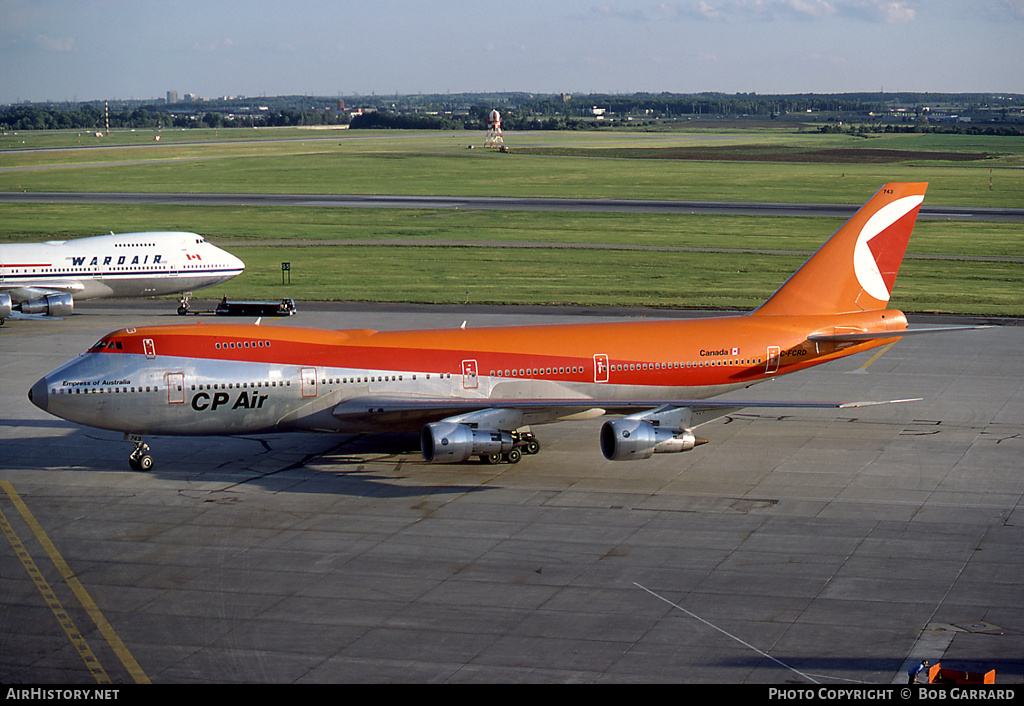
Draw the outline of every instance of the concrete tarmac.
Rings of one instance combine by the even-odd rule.
[[[116,433],[84,428],[47,415],[26,400],[29,385],[112,330],[131,324],[180,323],[173,300],[82,304],[65,320],[9,320],[0,330],[0,525],[0,682],[7,684],[450,682],[641,682],[857,686],[906,683],[906,667],[924,657],[949,669],[996,673],[996,684],[1024,683],[1024,329],[1007,322],[991,329],[906,338],[879,356],[869,353],[754,387],[743,398],[825,400],[924,398],[921,402],[840,411],[755,409],[700,427],[708,445],[631,464],[607,462],[598,448],[599,420],[535,427],[543,451],[514,465],[427,465],[410,437],[285,435],[148,439],[157,463],[149,474],[128,470],[129,445]],[[378,329],[550,322],[607,317],[666,313],[300,304],[297,316],[264,324]]]

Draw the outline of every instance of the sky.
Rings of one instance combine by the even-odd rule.
[[[301,95],[334,96],[520,91],[532,93],[751,92],[760,94],[860,92],[864,91],[1024,93],[1024,0],[698,0],[658,1],[544,0],[361,0],[0,0],[0,102],[163,98],[169,90],[206,97]]]

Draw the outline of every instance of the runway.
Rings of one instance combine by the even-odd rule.
[[[777,203],[607,199],[522,198],[500,197],[315,194],[220,194],[168,193],[0,192],[0,203],[105,204],[212,206],[341,207],[452,209],[487,210],[538,210],[590,212],[661,213],[719,215],[850,217],[861,204],[791,204]],[[919,220],[962,220],[1024,222],[1024,208],[930,207],[926,205],[920,211]]]
[[[173,300],[79,304],[67,320],[9,320],[0,330],[0,525],[0,682],[11,684],[472,682],[905,685],[907,665],[923,658],[972,673],[996,670],[996,684],[1024,684],[1024,330],[1011,320],[991,329],[907,338],[877,357],[868,353],[746,390],[744,398],[823,400],[925,398],[921,402],[842,411],[751,410],[700,428],[709,443],[691,452],[630,463],[607,462],[598,447],[599,420],[534,427],[543,450],[515,465],[426,465],[409,437],[281,435],[217,438],[148,438],[157,465],[150,473],[131,472],[126,462],[131,446],[116,433],[87,429],[47,415],[25,399],[30,384],[119,326],[179,322]],[[382,329],[471,326],[663,315],[667,312],[300,304],[297,316],[263,324]]]

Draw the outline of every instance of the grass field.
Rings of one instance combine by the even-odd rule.
[[[1024,207],[1024,141],[1012,138],[923,135],[850,136],[735,129],[650,133],[534,133],[505,136],[510,155],[479,149],[483,135],[455,133],[304,131],[166,131],[155,144],[152,133],[127,133],[97,138],[61,133],[6,135],[0,142],[0,190],[132,192],[357,193],[639,198],[781,202],[863,203],[885,180],[929,181],[927,205]],[[200,295],[380,301],[622,305],[747,309],[759,304],[842,223],[833,218],[806,218],[339,208],[267,208],[4,204],[0,221],[0,242],[46,240],[115,231],[179,229],[199,232],[239,254],[248,264],[245,275]],[[905,310],[1017,316],[1024,313],[1024,240],[1019,223],[922,221],[918,224],[892,302]],[[292,262],[292,285],[281,285],[280,261]],[[811,161],[790,161],[799,153]]]

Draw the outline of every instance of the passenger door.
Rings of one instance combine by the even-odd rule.
[[[477,360],[462,360],[463,389],[476,389],[479,384]]]
[[[168,404],[181,404],[185,401],[184,378],[184,374],[179,372],[174,373],[166,373],[166,379],[168,400]]]
[[[301,368],[301,397],[317,397],[317,381],[316,377],[317,373],[315,368]]]

